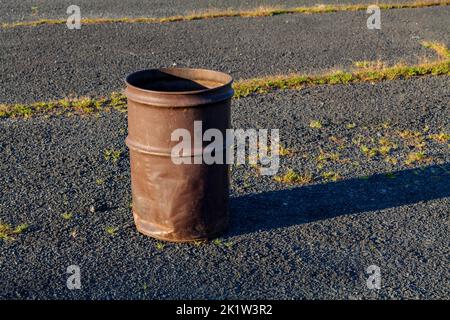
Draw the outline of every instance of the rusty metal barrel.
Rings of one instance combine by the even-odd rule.
[[[126,142],[130,152],[132,199],[132,209],[136,227],[141,233],[158,239],[178,242],[200,240],[216,237],[226,229],[228,224],[229,168],[227,162],[207,164],[202,160],[200,164],[194,158],[199,157],[210,142],[206,141],[197,142],[194,122],[201,121],[202,132],[211,129],[217,129],[226,137],[226,129],[230,128],[230,109],[233,93],[231,77],[224,73],[202,69],[178,68],[163,68],[138,71],[131,74],[126,78],[125,94],[128,100],[128,135]],[[172,149],[181,142],[173,139],[171,134],[177,129],[184,129],[190,133],[192,149],[188,152],[184,150],[178,155],[185,160],[181,164],[174,160]],[[223,151],[227,147],[223,138]]]

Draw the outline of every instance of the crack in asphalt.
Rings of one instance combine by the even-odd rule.
[[[417,64],[421,58],[436,59],[432,51],[421,46],[420,40],[443,41],[447,47],[448,31],[442,21],[446,21],[450,8],[405,9],[397,11],[389,10],[383,14],[383,28],[376,31],[366,29],[366,13],[341,12],[331,15],[306,15],[278,16],[250,19],[220,19],[157,25],[150,27],[143,25],[95,25],[85,26],[80,30],[68,30],[65,26],[55,27],[43,26],[27,29],[0,30],[2,45],[0,56],[1,71],[0,76],[0,103],[25,103],[65,98],[69,96],[102,96],[122,89],[124,76],[137,70],[167,66],[192,67],[212,69],[229,73],[236,79],[245,79],[278,74],[301,73],[319,73],[333,68],[347,70],[353,67],[354,61],[371,60],[380,60],[390,65],[402,60],[407,64]],[[313,26],[306,32],[302,31],[305,25]]]
[[[269,7],[259,8],[243,11],[225,10],[227,11],[209,11],[187,15],[170,16],[158,18],[141,16],[137,18],[128,17],[108,18],[81,18],[80,23],[83,24],[136,23],[162,23],[186,21],[223,18],[234,17],[247,18],[291,14],[319,14],[332,13],[346,11],[360,11],[367,10],[370,5],[358,4],[343,5],[341,4],[332,5],[334,4],[322,5],[324,4],[311,7],[278,8],[274,7]],[[409,3],[381,3],[377,2],[376,6],[382,10],[401,9],[416,9],[450,5],[449,0],[416,1]],[[21,21],[0,24],[0,27],[4,29],[22,27],[33,27],[43,25],[53,25],[66,24],[67,19],[39,19],[41,20]]]

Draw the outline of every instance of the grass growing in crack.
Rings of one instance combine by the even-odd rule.
[[[127,102],[126,97],[122,94],[117,92],[113,92],[110,96],[110,101],[109,105],[114,109],[120,112],[126,112],[127,110]]]
[[[387,67],[386,63],[380,60],[376,60],[378,61],[358,61],[354,62],[354,64],[357,68],[364,69],[381,70],[386,68]]]
[[[119,229],[117,227],[109,226],[105,228],[106,233],[110,235],[111,236],[115,236],[117,233]]]
[[[367,82],[374,83],[387,80],[404,79],[415,77],[431,75],[450,75],[450,64],[449,51],[443,44],[436,42],[424,42],[424,46],[436,51],[440,57],[437,61],[421,63],[414,65],[397,64],[389,67],[370,66],[351,72],[346,72],[341,70],[318,74],[295,74],[257,78],[236,81],[233,86],[235,93],[234,98],[238,99],[253,94],[265,94],[277,90],[291,89],[295,90],[320,85],[332,85]],[[82,114],[89,114],[105,110],[116,110],[120,112],[126,112],[126,98],[122,93],[113,92],[109,97],[97,99],[86,98],[74,99],[64,99],[54,102],[40,102],[29,105],[19,104],[8,105],[0,103],[0,118],[25,118],[36,115],[60,114],[72,110]],[[349,130],[353,125],[349,125]]]
[[[58,104],[63,108],[70,108],[71,106],[72,105],[70,100],[66,99],[62,99],[58,101]]]
[[[116,163],[120,158],[122,154],[122,152],[121,150],[111,149],[105,149],[104,152],[104,159],[108,161],[110,160],[114,163]]]
[[[93,99],[89,98],[83,98],[83,99],[76,101],[73,105],[74,108],[79,110],[84,113],[90,113],[94,111],[95,109],[95,102]]]
[[[155,248],[160,251],[161,251],[165,248],[165,244],[161,242],[157,242],[155,245]]]
[[[122,23],[163,23],[209,19],[233,17],[247,17],[245,18],[272,16],[286,14],[321,14],[345,11],[362,11],[367,9],[368,5],[364,4],[329,4],[327,5],[321,4],[316,6],[288,8],[267,6],[246,10],[209,10],[197,13],[156,18],[150,17],[144,17],[132,18],[128,17],[112,18],[87,18],[81,19],[81,24],[99,24]],[[441,0],[423,1],[424,0],[406,3],[377,3],[379,8],[385,10],[391,9],[420,8],[436,6],[444,6],[450,4],[449,0]],[[63,19],[42,19],[33,21],[23,21],[0,24],[3,29],[18,27],[30,27],[42,25],[63,25],[67,21]]]
[[[386,80],[405,79],[417,76],[430,75],[441,75],[450,74],[450,61],[440,61],[438,62],[421,64],[413,66],[404,65],[400,64],[380,70],[365,69],[351,73],[347,73],[342,71],[318,76],[314,75],[296,75],[296,74],[284,76],[268,77],[237,81],[234,86],[235,92],[235,98],[247,97],[251,94],[264,94],[275,90],[298,89],[319,85],[330,84],[330,85],[356,83],[361,82],[369,82],[373,83]]]
[[[446,59],[450,58],[450,49],[449,51],[445,44],[439,42],[427,41],[423,41],[421,44],[426,48],[428,48],[434,50],[441,58]]]
[[[3,104],[1,105],[0,106],[0,117],[19,117],[26,118],[30,117],[33,113],[31,106],[29,106],[21,104],[15,104],[11,106],[10,106]]]
[[[65,220],[69,220],[72,219],[73,215],[72,213],[66,212],[62,214],[61,213],[61,217]]]
[[[421,63],[416,65],[406,65],[401,63],[388,67],[379,65],[371,66],[369,65],[365,68],[350,73],[340,70],[317,75],[308,75],[294,74],[282,76],[271,76],[246,80],[237,81],[234,85],[235,93],[235,97],[239,98],[247,96],[251,94],[264,94],[275,90],[296,89],[313,86],[327,84],[333,85],[338,84],[344,84],[364,82],[369,82],[373,83],[386,80],[407,79],[414,77],[428,75],[450,75],[450,60],[447,55],[449,51],[443,44],[438,44],[433,42],[429,42],[428,47],[436,51],[440,57],[437,61]],[[445,53],[446,58],[442,58]]]
[[[301,185],[311,183],[313,182],[313,178],[311,174],[307,173],[303,174],[301,174],[292,169],[289,169],[284,175],[280,176],[275,176],[274,179],[277,182],[287,184],[292,184]]]
[[[24,223],[25,224],[19,224],[18,226],[14,227],[13,227],[9,224],[4,223],[0,222],[0,239],[7,240],[15,240],[15,236],[19,235],[25,231],[29,228],[29,225]]]
[[[10,105],[4,104],[0,104],[0,118],[26,118],[35,115],[59,115],[64,113],[70,115],[74,112],[81,115],[88,114],[97,113],[104,110],[107,111],[112,109],[121,112],[126,111],[126,97],[120,93],[114,92],[107,98],[95,98],[85,97],[73,99],[68,98],[55,101],[33,103],[29,105],[19,104],[14,104]]]
[[[322,81],[327,84],[347,84],[355,80],[353,75],[350,73],[338,70],[328,75],[325,75],[323,79],[318,79],[318,84],[322,84]]]
[[[354,65],[359,68],[367,68],[371,67],[371,62],[369,61],[357,61],[353,63],[355,64]]]

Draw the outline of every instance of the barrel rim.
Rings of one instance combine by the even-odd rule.
[[[231,86],[233,79],[229,74],[223,72],[212,70],[200,68],[190,68],[168,67],[164,67],[162,68],[144,69],[134,72],[130,74],[125,78],[125,82],[128,87],[139,92],[158,95],[190,95],[201,94],[218,90]],[[146,89],[142,88],[131,83],[131,78],[143,74],[150,72],[160,71],[165,72],[175,71],[181,73],[194,73],[214,75],[220,77],[227,79],[224,81],[216,81],[222,84],[221,85],[211,88],[187,91],[162,91]],[[187,78],[185,79],[194,80]]]

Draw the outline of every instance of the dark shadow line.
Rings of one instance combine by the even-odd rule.
[[[450,163],[394,172],[390,174],[378,174],[365,178],[357,178],[330,183],[305,186],[242,196],[232,198],[230,203],[231,225],[228,236],[251,233],[261,230],[268,230],[328,219],[344,215],[357,214],[442,198],[450,196]]]

